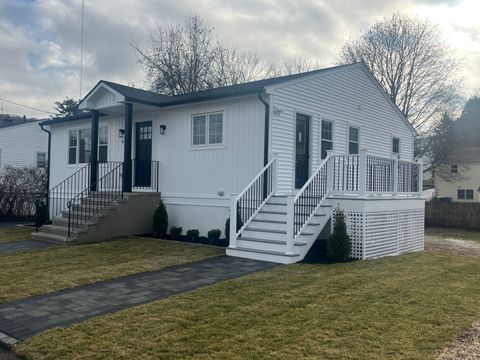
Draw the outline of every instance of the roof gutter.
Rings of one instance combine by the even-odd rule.
[[[263,95],[267,93],[263,92],[265,93],[262,93],[258,94],[258,99],[263,103],[265,107],[264,134],[264,166],[268,164],[269,160],[269,132],[270,110],[270,105],[263,97]]]
[[[44,124],[41,122],[39,125],[43,131],[47,132],[48,134],[48,145],[47,164],[47,176],[46,185],[47,189],[46,204],[46,208],[49,209],[49,198],[48,194],[50,185],[50,167],[51,161],[50,163],[51,153],[51,132],[48,130],[44,128]]]

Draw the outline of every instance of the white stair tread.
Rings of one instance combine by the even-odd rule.
[[[269,243],[273,244],[286,245],[286,241],[278,240],[264,239],[249,237],[240,237],[236,240],[249,241],[256,242]],[[308,244],[304,242],[295,242],[294,246],[304,246]]]
[[[300,255],[296,254],[286,254],[283,252],[274,251],[266,250],[253,249],[240,247],[235,247],[237,248],[228,248],[229,250],[240,251],[250,252],[255,253],[259,253],[273,255],[278,256],[293,257],[297,257]]]
[[[282,230],[273,230],[269,229],[255,228],[248,226],[244,229],[248,231],[253,231],[271,233],[286,234],[286,231]],[[301,235],[308,236],[313,235],[313,233],[307,232],[301,232],[300,236]]]

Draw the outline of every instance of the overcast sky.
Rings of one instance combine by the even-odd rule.
[[[388,16],[395,12],[414,15],[438,24],[447,42],[463,61],[464,92],[468,96],[480,87],[480,0],[340,0],[334,1],[318,0],[97,0],[85,0],[84,67],[83,95],[101,79],[145,87],[145,78],[129,46],[132,40],[145,45],[151,32],[163,21],[180,22],[191,14],[199,14],[213,25],[222,43],[246,50],[256,50],[262,57],[272,60],[287,55],[316,56],[322,66],[332,66],[339,48],[344,42],[367,28],[376,19]],[[81,0],[0,0],[0,98],[51,111],[54,101],[68,97],[78,98],[80,94],[79,78],[81,13]],[[47,115],[3,102],[4,113],[43,117]]]

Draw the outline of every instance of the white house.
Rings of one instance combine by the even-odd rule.
[[[352,256],[359,258],[369,258],[423,249],[423,224],[424,202],[421,197],[422,165],[413,161],[414,130],[366,68],[358,63],[176,96],[165,96],[101,80],[81,101],[80,108],[88,111],[77,116],[43,122],[52,132],[51,145],[50,206],[54,224],[45,226],[37,236],[59,240],[82,239],[82,233],[96,239],[134,231],[125,224],[143,222],[143,228],[134,230],[147,232],[154,204],[160,192],[167,207],[170,224],[188,229],[199,229],[202,234],[213,228],[224,229],[226,219],[238,211],[243,224],[237,232],[236,216],[232,216],[229,255],[288,263],[301,260],[331,217],[333,209],[339,207],[345,212],[353,245]],[[113,204],[120,206],[122,212],[102,211]],[[138,204],[143,204],[144,215],[140,218]]]
[[[0,172],[7,166],[20,167],[27,166],[46,167],[48,156],[48,134],[39,127],[40,121],[31,121],[29,122],[16,124],[0,128]]]

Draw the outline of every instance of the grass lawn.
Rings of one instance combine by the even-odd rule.
[[[184,294],[95,319],[63,329],[55,329],[16,345],[14,351],[30,359],[235,359],[433,359],[438,352],[480,317],[480,261],[476,258],[424,252],[381,259],[334,265],[294,264],[225,282]]]
[[[21,240],[26,240],[31,239],[31,232],[34,231],[34,228],[30,228],[12,227],[9,227],[5,228],[0,228],[0,243],[2,243]]]
[[[427,235],[439,237],[444,239],[447,238],[476,241],[476,242],[480,243],[480,231],[467,230],[455,228],[435,227],[429,227],[425,229],[425,234]]]
[[[58,246],[41,250],[9,255],[0,256],[1,267],[0,276],[0,303],[50,292],[85,284],[140,272],[154,270],[169,266],[185,263],[223,254],[225,249],[166,241],[130,237],[102,243],[95,244],[68,246]]]

